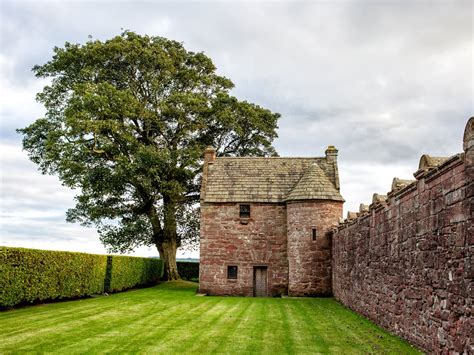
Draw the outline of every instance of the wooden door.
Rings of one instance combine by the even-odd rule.
[[[267,267],[254,267],[254,296],[257,297],[263,297],[267,296]]]

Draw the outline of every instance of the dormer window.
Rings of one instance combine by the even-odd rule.
[[[241,219],[250,218],[250,205],[248,204],[241,204],[240,207],[240,217]]]

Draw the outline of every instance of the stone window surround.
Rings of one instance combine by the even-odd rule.
[[[233,282],[237,282],[239,277],[239,265],[237,265],[234,263],[230,264],[226,264],[226,275],[227,281]],[[235,267],[235,277],[230,277],[230,269],[233,267]]]
[[[251,214],[251,204],[249,203],[238,203],[240,222],[242,224],[248,224],[250,220]],[[248,211],[248,215],[245,215],[243,217],[243,206],[248,206]],[[244,211],[245,214],[247,213],[247,211]]]
[[[251,215],[251,204],[249,203],[240,203],[239,206],[239,217],[242,219],[249,219]]]

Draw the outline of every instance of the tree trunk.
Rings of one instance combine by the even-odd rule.
[[[163,261],[164,271],[164,278],[167,280],[176,280],[180,278],[177,267],[176,258],[176,253],[178,245],[176,215],[176,205],[172,199],[167,196],[163,196],[163,238],[157,245],[160,257]]]
[[[164,271],[163,278],[166,280],[176,280],[180,278],[177,267],[176,257],[177,245],[176,240],[166,240],[156,246],[158,250],[161,258],[163,262]]]
[[[164,199],[164,214],[163,218],[164,222],[164,228],[161,227],[160,219],[155,207],[151,203],[148,211],[148,215],[153,229],[153,239],[162,260],[164,269],[163,278],[165,280],[176,280],[180,278],[177,267],[176,259],[176,255],[178,244],[177,236],[176,209],[173,204],[170,203],[169,199]]]

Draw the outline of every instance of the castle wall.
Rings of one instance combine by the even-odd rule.
[[[342,214],[342,202],[322,200],[316,201],[288,202],[287,209],[288,227],[287,225],[288,243],[289,286],[289,295],[296,296],[325,295],[331,295],[331,239],[328,233],[338,222]],[[313,241],[313,229],[317,231]]]
[[[465,153],[434,169],[418,175],[417,181],[398,192],[390,195],[386,203],[372,205],[368,212],[340,226],[333,236],[332,246],[333,260],[333,290],[335,297],[344,304],[388,330],[397,334],[427,351],[439,353],[458,352],[474,353],[473,331],[474,327],[473,302],[474,288],[474,240],[473,213],[474,209],[473,122],[472,117],[466,129],[464,143]]]
[[[241,221],[239,214],[239,203],[201,203],[201,210],[200,273],[200,292],[215,295],[232,295],[253,296],[253,288],[254,266],[267,266],[268,296],[287,294],[288,276],[288,266],[286,228],[286,204],[266,203],[251,203],[251,218],[247,221]],[[239,266],[237,279],[227,279],[227,268],[231,265]]]

